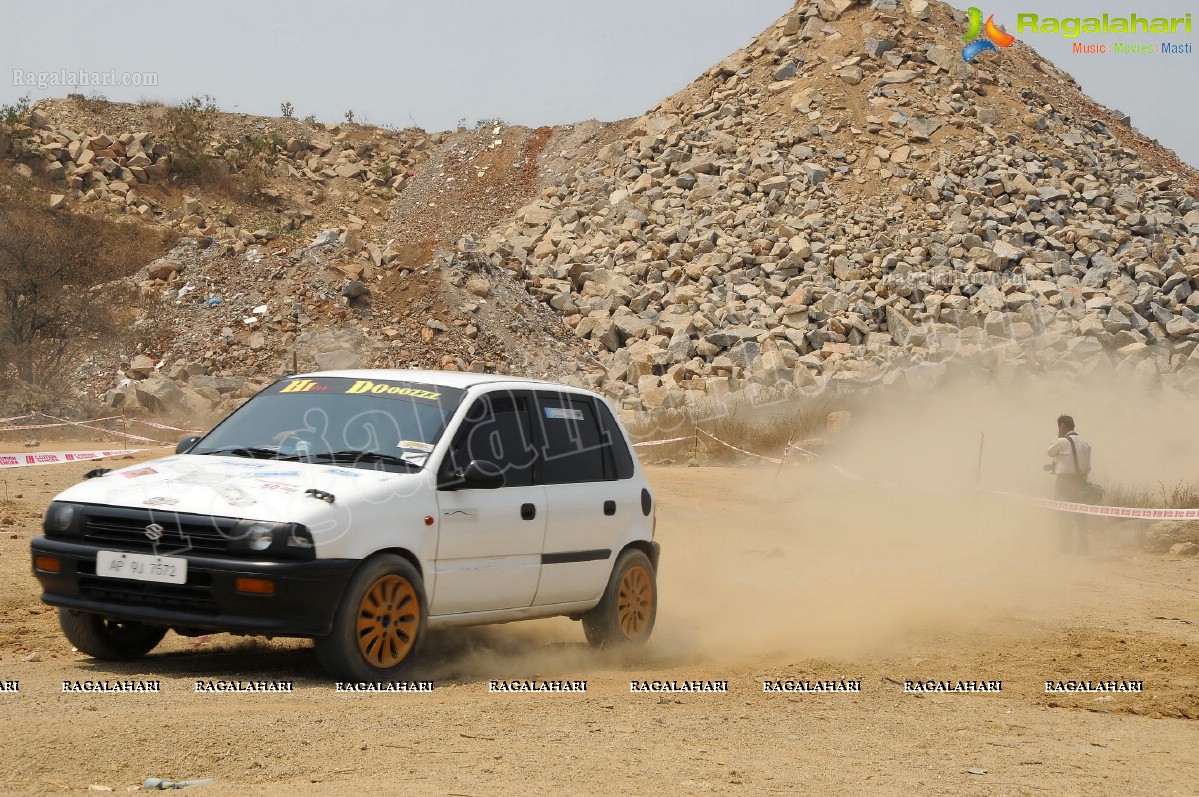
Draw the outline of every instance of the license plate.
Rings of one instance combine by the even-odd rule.
[[[123,552],[99,551],[97,555],[96,574],[103,577],[176,584],[186,584],[187,562],[185,558]]]

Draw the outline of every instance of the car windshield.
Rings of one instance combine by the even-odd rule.
[[[461,390],[437,385],[381,379],[373,380],[333,377],[300,377],[285,379],[260,392],[203,438],[189,453],[301,461],[394,471],[420,470],[465,393]]]

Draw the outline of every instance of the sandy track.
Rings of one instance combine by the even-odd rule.
[[[0,680],[20,680],[20,694],[0,694],[0,793],[9,794],[83,793],[92,784],[123,792],[148,777],[218,779],[190,792],[199,795],[349,795],[368,791],[428,795],[671,793],[675,794],[1192,794],[1199,760],[1193,741],[1199,710],[1199,567],[1196,562],[1139,555],[1127,527],[1102,530],[1095,559],[1063,561],[1042,555],[1049,521],[1043,515],[968,498],[935,505],[833,480],[816,466],[789,466],[776,481],[772,469],[652,468],[649,475],[658,493],[662,604],[654,642],[640,661],[618,661],[590,652],[577,625],[563,619],[438,634],[432,637],[418,676],[436,681],[433,694],[354,695],[335,692],[305,642],[170,637],[154,655],[132,666],[98,663],[70,651],[28,572],[28,544],[45,501],[88,468],[65,465],[8,472],[0,546]],[[1043,681],[1075,677],[1145,681],[1142,694],[1047,696]],[[585,694],[508,695],[488,693],[491,678],[587,679]],[[630,681],[651,678],[728,680],[728,694],[629,694]],[[763,694],[763,679],[860,679],[861,694]],[[905,694],[899,682],[910,679],[1003,680],[1000,694]],[[161,679],[161,694],[62,694],[62,680]],[[293,694],[196,694],[195,680],[293,680]]]

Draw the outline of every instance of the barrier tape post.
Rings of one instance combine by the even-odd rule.
[[[981,484],[981,469],[983,458],[983,454],[985,438],[985,433],[980,431],[980,439],[978,457],[976,465],[976,484]]]
[[[787,443],[784,448],[779,464],[774,477],[774,482],[777,483],[777,480],[780,474],[788,453],[791,447],[794,436],[794,432],[792,432],[788,439]]]
[[[699,438],[698,411],[694,417],[693,440],[693,448],[691,462],[698,465],[698,446]]]

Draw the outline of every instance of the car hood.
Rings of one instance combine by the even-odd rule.
[[[341,466],[208,455],[176,455],[114,470],[66,489],[55,500],[126,507],[148,507],[177,512],[260,520],[308,523],[329,516],[331,510],[345,511],[358,500],[373,500],[382,489],[390,493],[414,484],[420,475]],[[308,493],[314,489],[335,498],[332,503]]]

